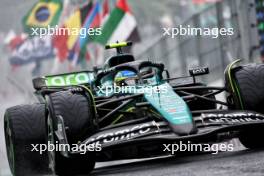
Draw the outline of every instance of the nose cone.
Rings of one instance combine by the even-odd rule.
[[[193,134],[197,132],[197,129],[194,123],[190,123],[182,124],[178,125],[170,123],[169,126],[174,133],[180,136],[183,136]]]
[[[159,85],[159,89],[162,90],[166,90],[165,92],[158,94],[159,93],[145,94],[145,96],[146,100],[156,109],[169,124],[169,125],[173,132],[179,135],[186,135],[194,133],[198,130],[197,129],[193,121],[192,115],[187,104],[186,103],[177,93],[175,93],[171,86],[169,84],[165,83],[166,84]]]

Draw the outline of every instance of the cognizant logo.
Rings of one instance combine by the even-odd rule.
[[[136,125],[130,128],[120,129],[121,130],[105,133],[103,133],[96,136],[91,137],[86,143],[86,144],[91,143],[99,144],[110,143],[117,141],[124,140],[128,140],[132,138],[140,136],[150,132],[152,124],[150,123],[143,123],[145,124]],[[93,142],[95,141],[97,141],[98,142]]]
[[[46,77],[46,85],[49,86],[64,86],[75,85],[89,83],[91,80],[91,78],[89,74],[87,73],[77,73],[75,74],[64,75],[56,76]]]

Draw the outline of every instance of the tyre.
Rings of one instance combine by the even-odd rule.
[[[256,137],[260,135],[261,133],[262,135],[264,131],[263,129],[263,125],[262,128],[258,128],[253,130],[252,129],[250,130],[246,130],[242,132],[241,133],[239,139],[240,141],[246,148],[251,149],[263,149],[264,147],[264,140],[261,140]]]
[[[4,117],[4,126],[6,145],[7,155],[11,171],[13,175],[17,176],[32,175],[47,174],[49,170],[48,167],[48,157],[47,152],[41,154],[36,151],[31,151],[33,148],[31,144],[37,145],[38,144],[45,144],[45,108],[45,104],[34,104],[32,105],[22,105],[13,107],[6,110]]]
[[[242,108],[246,110],[250,110],[262,113],[264,113],[264,107],[263,109],[264,99],[264,64],[258,64],[260,65],[254,64],[249,64],[251,65],[247,65],[240,67],[237,68],[234,73],[235,81],[239,90],[240,96],[243,106]]]
[[[264,107],[263,109],[264,99],[264,64],[251,64],[249,65],[241,66],[234,69],[233,74],[236,90],[237,88],[237,94],[234,102],[237,102],[235,106],[241,109],[253,111],[261,113],[264,113]],[[253,149],[258,148],[263,148],[264,146],[264,140],[257,140],[256,136],[264,133],[264,130],[260,128],[253,128],[255,129],[246,130],[242,132],[239,138],[241,142],[245,147]]]
[[[69,144],[76,144],[80,141],[84,140],[90,135],[91,135],[95,128],[93,123],[94,117],[92,111],[92,103],[90,98],[78,93],[73,93],[69,91],[60,91],[52,94],[48,96],[49,111],[48,120],[48,128],[49,141],[54,144],[58,141],[54,133],[57,127],[57,118],[59,115],[63,118],[66,130],[66,133]],[[92,171],[94,167],[95,163],[95,152],[90,152],[84,155],[80,154],[67,158],[61,155],[59,151],[54,151],[49,153],[50,165],[52,166],[52,170],[58,175],[71,175],[86,174]]]

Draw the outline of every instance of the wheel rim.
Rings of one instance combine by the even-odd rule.
[[[48,131],[47,129],[48,137],[48,142],[51,144],[55,144],[54,135],[53,129],[53,125],[52,121],[50,117],[50,115],[48,115],[47,121],[47,125],[48,129],[47,127]],[[48,151],[49,165],[50,169],[54,172],[55,172],[55,150],[53,151]]]
[[[10,128],[9,119],[8,121],[8,116],[6,115],[4,119],[5,119],[4,122],[4,126],[5,136],[6,146],[7,156],[11,172],[13,173],[11,174],[15,174],[15,160],[14,151],[14,147],[12,139],[12,133]]]

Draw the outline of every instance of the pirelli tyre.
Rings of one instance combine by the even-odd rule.
[[[37,146],[40,144],[45,144],[45,108],[45,104],[34,104],[30,105],[23,105],[12,107],[6,110],[4,117],[4,128],[6,145],[7,155],[11,171],[14,176],[37,175],[41,175],[49,173],[48,164],[48,159],[47,152],[43,152],[42,154],[36,150],[40,149]],[[37,148],[35,149],[33,148],[33,144]]]
[[[250,65],[239,66],[233,70],[233,86],[236,94],[234,95],[237,108],[247,110],[251,110],[260,113],[264,114],[264,107],[263,109],[264,101],[264,64],[248,64]],[[239,138],[241,142],[245,147],[253,149],[258,148],[264,148],[264,140],[260,140],[255,136],[264,134],[264,127],[260,128],[250,128],[250,130],[246,130],[242,132]]]
[[[74,93],[70,91],[60,91],[62,92],[51,93],[47,98],[49,113],[47,121],[48,131],[48,137],[49,143],[54,144],[58,143],[58,139],[55,135],[55,131],[57,130],[57,120],[58,116],[62,117],[65,125],[67,138],[70,145],[75,144],[86,139],[93,132],[95,128],[94,121],[94,116],[92,110],[92,103],[91,98],[80,93]],[[95,152],[88,152],[84,154],[76,154],[68,158],[63,156],[60,151],[53,150],[49,152],[49,160],[51,168],[55,174],[60,175],[78,175],[87,174],[93,170],[95,163]]]

